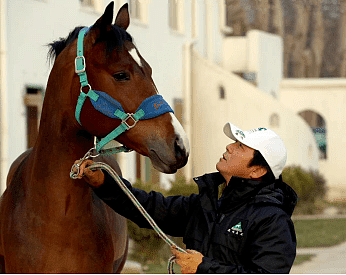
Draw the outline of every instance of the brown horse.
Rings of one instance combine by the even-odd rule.
[[[127,249],[127,237],[126,222],[124,218],[116,214],[95,196],[84,180],[71,180],[69,173],[74,160],[81,158],[93,145],[93,136],[103,137],[120,125],[121,120],[108,117],[94,108],[89,97],[85,102],[80,114],[80,125],[76,120],[75,111],[81,85],[74,65],[77,49],[77,37],[80,27],[70,33],[67,39],[61,39],[51,44],[51,53],[55,56],[55,61],[47,85],[38,138],[34,147],[24,153],[12,164],[8,177],[7,188],[1,199],[0,212],[0,260],[2,271],[9,273],[105,273],[120,272],[126,259]],[[151,69],[139,53],[126,30],[129,25],[129,17],[127,3],[120,9],[113,26],[113,2],[106,9],[104,13],[87,32],[84,38],[84,54],[89,83],[92,88],[106,93],[121,104],[125,112],[134,113],[144,100],[158,93],[151,76]],[[119,142],[143,155],[150,157],[154,166],[159,170],[166,173],[173,173],[179,168],[185,165],[188,157],[188,147],[184,132],[171,111],[154,118],[139,121],[136,125],[116,138]],[[103,159],[120,172],[114,158],[109,157]]]

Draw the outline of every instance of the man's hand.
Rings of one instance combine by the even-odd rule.
[[[95,170],[95,171],[88,169],[88,165],[89,166],[94,162],[91,160],[84,160],[80,166],[79,173],[77,176],[79,180],[80,179],[84,178],[87,182],[88,184],[94,188],[96,188],[102,185],[104,182],[105,177],[103,172],[100,170]],[[77,172],[76,168],[74,168],[74,172],[76,173]],[[78,159],[75,163],[75,164],[79,162]]]
[[[187,250],[188,253],[184,253],[180,252],[174,247],[172,247],[171,250],[172,254],[176,257],[176,263],[181,266],[181,272],[184,274],[195,274],[199,265],[202,261],[203,255],[197,251],[193,250]]]

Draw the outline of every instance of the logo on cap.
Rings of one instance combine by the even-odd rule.
[[[267,129],[262,127],[260,128],[255,128],[248,131],[252,133],[259,131],[266,131]]]
[[[244,131],[238,130],[237,129],[235,134],[237,135],[241,135],[241,138],[244,139],[245,138],[245,134],[242,132]]]

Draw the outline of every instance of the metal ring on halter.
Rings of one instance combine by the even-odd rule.
[[[86,84],[88,85],[82,86],[80,88],[80,92],[86,93],[83,91],[83,88],[88,87],[88,89],[89,87],[88,92],[93,89],[91,88],[90,84]]]

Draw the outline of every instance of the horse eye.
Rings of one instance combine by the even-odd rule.
[[[122,81],[129,80],[130,78],[130,77],[127,73],[123,72],[119,73],[113,75],[114,79],[118,81]]]

